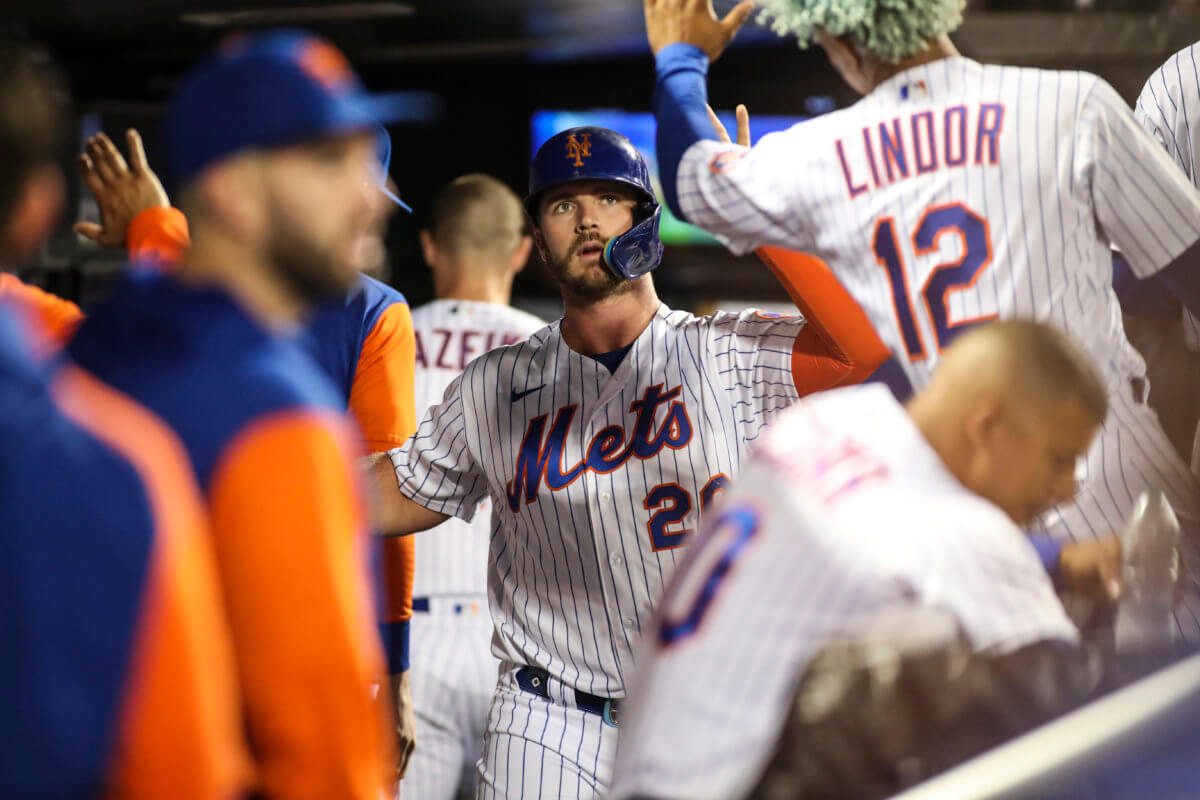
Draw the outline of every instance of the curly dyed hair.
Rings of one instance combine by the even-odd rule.
[[[781,35],[795,34],[803,48],[813,43],[818,27],[834,36],[850,36],[862,47],[887,63],[894,64],[923,50],[929,40],[952,31],[961,24],[965,0],[758,0],[764,16],[774,30]]]

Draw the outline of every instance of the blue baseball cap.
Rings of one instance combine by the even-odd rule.
[[[377,130],[376,146],[377,166],[376,184],[381,192],[404,211],[411,214],[412,210],[388,185],[392,145],[389,133],[381,124]]]
[[[184,80],[169,106],[167,117],[167,158],[171,178],[177,185],[185,184],[212,164],[245,150],[281,147],[324,136],[382,129],[381,125],[400,116],[401,110],[393,100],[368,94],[339,49],[320,37],[299,30],[277,30],[258,34],[238,34],[225,40],[214,55],[194,69]],[[379,179],[386,190],[386,166]]]

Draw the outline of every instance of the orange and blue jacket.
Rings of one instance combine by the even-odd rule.
[[[417,428],[413,389],[415,343],[409,306],[399,291],[362,275],[344,301],[328,303],[318,309],[297,339],[333,382],[357,427],[368,452],[381,452],[400,446]],[[375,545],[381,551],[380,604],[381,632],[391,673],[408,669],[408,626],[412,613],[411,604],[415,550],[413,537],[390,537]],[[150,208],[134,218],[127,232],[126,245],[134,262],[155,263],[166,269],[181,260],[190,243],[186,218],[177,208]]]
[[[129,397],[68,360],[36,358],[28,345],[37,312],[10,296],[0,302],[0,496],[0,635],[5,654],[0,666],[0,796],[28,798],[100,797],[226,800],[243,795],[250,785],[250,762],[243,735],[233,653],[203,507],[182,444],[159,418]]]
[[[36,356],[44,356],[62,347],[69,339],[83,318],[83,313],[75,303],[58,297],[30,284],[25,283],[10,273],[0,272],[0,301],[11,300],[34,318],[33,324],[26,326],[25,336]]]
[[[260,327],[229,295],[219,290],[187,287],[168,275],[135,270],[120,283],[111,299],[92,310],[67,348],[82,367],[150,408],[167,423],[183,443],[206,504],[244,704],[247,731],[258,768],[256,789],[270,798],[378,798],[386,777],[385,721],[371,691],[385,670],[371,607],[364,506],[355,464],[358,448],[333,385],[298,347]]]

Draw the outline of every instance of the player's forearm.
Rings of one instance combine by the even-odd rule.
[[[811,359],[834,363],[839,368],[821,381],[827,385],[815,386],[797,384],[797,390],[804,394],[837,386],[862,382],[874,374],[888,359],[890,354],[861,308],[822,261],[808,254],[771,247],[760,247],[755,252],[778,279],[807,321],[805,330],[796,342],[796,358],[806,357],[800,370],[794,361],[794,379],[798,380],[804,375],[815,375],[823,371],[814,369]]]
[[[429,510],[412,500],[401,492],[392,462],[386,453],[369,456],[371,481],[374,485],[374,521],[376,530],[383,536],[400,536],[432,528],[448,519],[448,515]]]
[[[391,537],[382,541],[383,620],[380,627],[385,649],[385,654],[390,674],[404,673],[409,667],[409,621],[412,615],[412,592],[415,568],[415,541],[410,537]]]
[[[706,78],[709,61],[703,51],[691,45],[678,43],[663,48],[656,56],[656,77],[653,106],[657,124],[656,149],[665,203],[678,218],[684,219],[678,200],[676,186],[678,167],[686,150],[698,140],[716,138],[706,111],[707,99]]]

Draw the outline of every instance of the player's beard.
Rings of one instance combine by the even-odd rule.
[[[352,285],[352,270],[339,270],[336,265],[336,259],[330,248],[321,248],[301,225],[292,224],[285,214],[278,214],[268,247],[268,258],[275,270],[276,275],[285,285],[289,292],[307,304],[313,304],[343,296]]]
[[[563,292],[582,302],[597,302],[632,290],[634,282],[618,276],[606,267],[601,256],[598,270],[587,266],[581,267],[578,272],[572,273],[571,262],[581,246],[592,241],[604,244],[605,240],[598,237],[585,237],[575,241],[564,259],[557,259],[547,253],[547,265],[551,273]]]

